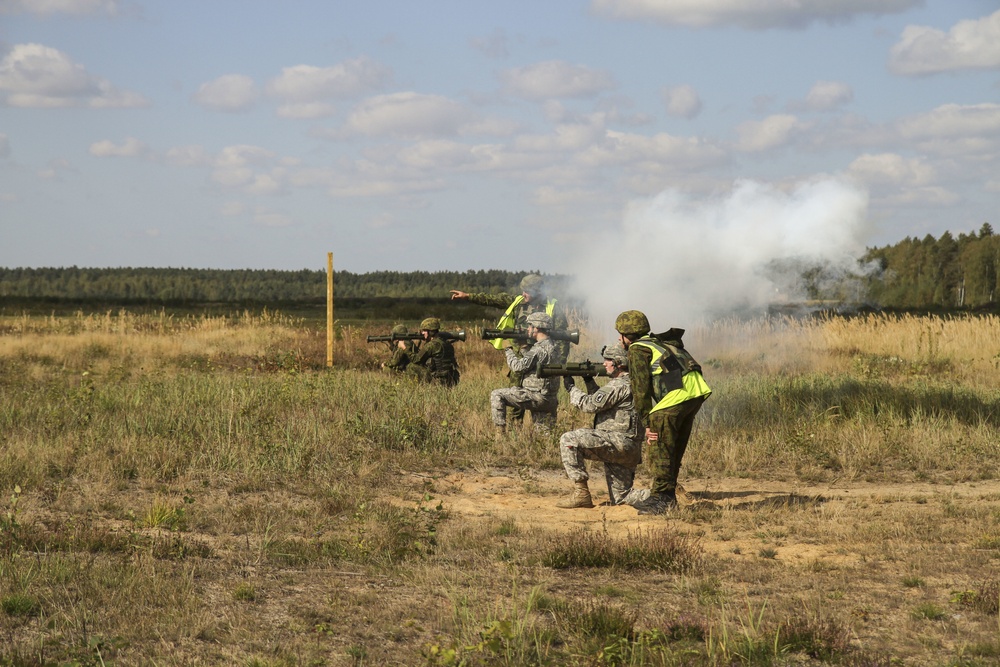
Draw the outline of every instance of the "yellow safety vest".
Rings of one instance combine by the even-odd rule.
[[[649,337],[644,337],[632,343],[650,349],[652,356],[650,367],[652,378],[653,397],[657,402],[649,412],[654,412],[700,397],[707,397],[713,392],[705,381],[700,371],[700,367],[687,351],[661,342]]]
[[[516,317],[515,313],[524,300],[523,294],[516,297],[499,320],[495,328],[498,329],[512,329],[516,328]],[[546,313],[552,318],[557,299],[549,299],[546,305]],[[490,342],[498,351],[504,348],[505,339],[495,339]]]

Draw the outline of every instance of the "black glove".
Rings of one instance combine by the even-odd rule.
[[[567,392],[571,390],[575,385],[574,378],[571,376],[563,376],[563,385]]]
[[[594,376],[589,375],[584,377],[584,382],[589,394],[597,391],[599,387],[596,381]]]

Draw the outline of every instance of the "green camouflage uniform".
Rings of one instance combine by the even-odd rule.
[[[412,355],[419,349],[410,341],[405,341],[406,348],[394,347],[391,357],[384,366],[389,370],[400,373],[404,372],[410,363]]]
[[[412,357],[406,369],[406,373],[424,382],[437,382],[449,387],[457,385],[460,378],[460,374],[452,342],[439,336],[435,336],[423,343],[420,348]]]
[[[645,458],[647,467],[652,478],[651,493],[675,494],[681,462],[689,441],[695,418],[707,397],[697,397],[666,408],[651,412],[656,402],[653,391],[653,380],[651,370],[652,352],[649,348],[632,343],[627,349],[632,393],[636,411],[642,426],[658,434],[658,439],[649,444]],[[663,341],[682,348],[680,340]]]

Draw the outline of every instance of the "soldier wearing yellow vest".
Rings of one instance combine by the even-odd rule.
[[[538,274],[527,274],[521,279],[519,287],[521,291],[520,295],[480,293],[469,293],[458,290],[451,290],[451,300],[466,300],[471,303],[505,309],[495,328],[500,329],[526,329],[526,318],[534,312],[544,312],[552,318],[553,329],[568,329],[568,322],[565,309],[556,299],[546,296],[543,277]],[[566,341],[553,341],[556,351],[556,355],[551,363],[562,364],[568,359],[570,342]],[[508,369],[507,374],[510,387],[521,387],[523,378],[522,373]],[[524,409],[520,407],[509,407],[510,417],[518,422],[523,421]],[[496,339],[491,343],[500,351],[511,342],[501,339]]]
[[[627,350],[632,392],[636,411],[645,430],[648,444],[646,462],[653,479],[649,498],[635,505],[639,514],[662,514],[677,508],[676,489],[681,462],[690,437],[695,417],[711,391],[701,372],[701,367],[684,347],[682,340],[683,329],[671,329],[663,334],[651,335],[648,319],[642,311],[630,310],[619,314],[615,325],[620,341]]]

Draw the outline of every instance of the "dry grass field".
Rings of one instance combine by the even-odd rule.
[[[338,330],[334,369],[325,368],[325,333],[307,322],[269,312],[196,317],[111,312],[98,315],[0,317],[0,665],[848,665],[1000,665],[1000,488],[997,397],[1000,384],[1000,318],[864,317],[849,319],[724,321],[687,333],[686,340],[716,392],[700,414],[685,462],[681,509],[668,517],[640,517],[629,507],[557,510],[553,502],[569,489],[558,459],[557,434],[589,421],[563,404],[554,437],[515,432],[495,439],[488,417],[488,392],[503,383],[500,356],[472,332],[458,348],[463,380],[454,390],[412,384],[378,370],[387,348],[364,340],[375,328],[344,326]],[[576,356],[593,355],[603,342],[585,332]]]

